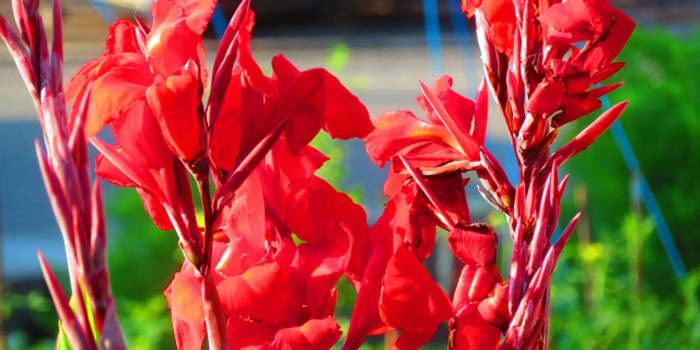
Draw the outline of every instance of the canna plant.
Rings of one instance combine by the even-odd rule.
[[[421,83],[423,95],[417,98],[427,117],[423,120],[407,111],[388,112],[374,121],[376,129],[365,138],[367,152],[379,167],[390,161],[391,169],[383,191],[391,198],[379,223],[387,248],[372,253],[380,267],[360,290],[345,348],[356,348],[363,336],[397,328],[402,331],[395,348],[418,347],[431,338],[440,322],[449,319],[449,349],[523,349],[548,347],[549,311],[549,284],[554,267],[579,218],[575,215],[555,244],[551,243],[558,225],[560,201],[568,178],[559,181],[558,168],[569,159],[586,148],[620,116],[628,102],[623,102],[607,110],[578,135],[554,152],[550,150],[560,127],[600,108],[599,98],[622,85],[597,86],[622,68],[623,62],[613,62],[636,26],[624,13],[611,7],[607,0],[532,1],[506,0],[483,1],[463,0],[462,7],[468,17],[474,17],[485,74],[474,102],[452,91],[452,79],[448,76],[439,77],[433,90]],[[480,193],[495,208],[506,216],[514,246],[507,282],[501,277],[495,262],[498,237],[489,225],[470,222],[462,173],[474,170],[481,183]],[[448,231],[450,248],[463,265],[452,301],[427,274],[420,263],[428,257],[434,243],[436,225]],[[503,116],[519,169],[518,184],[512,184],[498,162],[485,147],[489,90]],[[415,267],[411,273],[396,274],[392,268],[399,259]]]
[[[342,349],[358,349],[367,336],[400,330],[394,349],[416,349],[427,343],[442,322],[449,321],[449,349],[508,349],[547,348],[549,313],[549,282],[555,265],[579,218],[575,216],[556,243],[551,243],[559,219],[559,204],[567,179],[559,180],[558,167],[589,145],[619,117],[627,103],[613,106],[570,142],[551,153],[559,127],[601,108],[598,98],[621,85],[597,86],[624,65],[612,62],[629,38],[635,23],[605,0],[533,1],[463,1],[463,10],[475,19],[485,73],[474,102],[454,92],[450,76],[437,78],[434,90],[421,83],[423,94],[417,98],[427,117],[422,119],[407,111],[388,112],[372,122],[364,105],[325,69],[299,70],[282,55],[272,58],[272,77],[266,77],[251,55],[250,40],[255,18],[247,0],[243,0],[229,23],[209,74],[201,38],[216,5],[216,0],[156,0],[151,7],[152,22],[119,20],[110,26],[104,54],[83,66],[63,89],[60,3],[55,0],[53,40],[50,51],[36,0],[13,0],[19,34],[0,16],[0,30],[33,97],[44,132],[47,155],[38,151],[47,189],[65,241],[72,293],[70,301],[41,255],[40,260],[61,321],[61,337],[76,349],[126,348],[118,323],[105,262],[106,238],[99,181],[90,189],[87,141],[99,150],[94,172],[116,186],[135,188],[155,225],[164,231],[175,230],[184,261],[164,293],[171,311],[173,331],[178,349],[201,349],[206,339],[209,349],[327,349],[335,345],[343,334],[334,317],[338,280],[344,275],[359,293]],[[383,193],[389,198],[382,216],[370,228],[363,208],[314,174],[329,158],[307,144],[322,130],[335,139],[363,138],[370,158],[379,166],[391,163]],[[482,196],[507,218],[514,249],[507,282],[496,266],[497,235],[489,225],[471,222],[463,174],[472,171],[480,178]],[[519,167],[519,182],[513,185],[485,145],[490,93],[501,110]],[[438,227],[447,231],[450,248],[462,265],[453,297],[448,297],[421,263],[432,254]],[[108,125],[115,142],[109,145],[95,135]],[[194,200],[202,202],[203,223],[197,221]]]

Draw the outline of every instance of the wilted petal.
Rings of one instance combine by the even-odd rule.
[[[484,267],[489,266],[495,262],[498,238],[492,228],[488,225],[479,223],[480,224],[472,224],[465,228],[457,227],[450,232],[449,239],[450,248],[457,257],[466,264],[476,265]]]

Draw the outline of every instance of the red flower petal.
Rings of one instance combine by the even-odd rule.
[[[199,110],[201,102],[198,95],[199,85],[199,79],[197,67],[193,61],[189,61],[182,69],[180,75],[172,75],[164,81],[158,81],[148,89],[147,100],[154,113],[167,144],[177,157],[186,161],[191,161],[202,155],[204,151],[201,129],[201,117]]]
[[[209,156],[214,166],[218,169],[227,173],[232,171],[241,147],[251,147],[245,142],[252,137],[250,128],[246,128],[243,133],[244,126],[254,121],[244,120],[250,118],[242,118],[242,110],[241,101],[243,101],[243,88],[239,82],[241,78],[240,70],[233,73],[231,81],[222,99],[222,102],[218,111],[214,111],[213,102],[209,102],[212,109],[212,120],[208,121],[212,124],[210,133],[209,150]],[[248,106],[253,104],[262,103],[262,101],[257,99],[245,99]]]
[[[488,273],[486,269],[482,267],[478,267],[475,272],[468,293],[469,299],[474,300],[481,300],[485,299],[492,290],[495,282],[494,278]]]
[[[444,75],[435,80],[435,88],[433,91],[443,105],[450,116],[454,116],[454,122],[463,133],[467,133],[471,130],[472,122],[474,116],[475,106],[474,102],[460,95],[452,90],[453,82],[452,76]],[[436,116],[432,107],[424,95],[419,95],[417,98],[418,103],[425,110],[429,120],[436,125],[442,125],[442,122],[438,116]]]
[[[130,21],[119,19],[110,25],[109,30],[108,37],[106,41],[106,54],[118,54],[130,52],[131,53],[141,53],[140,46],[137,37],[137,32],[138,28]]]
[[[200,349],[205,335],[205,324],[201,294],[200,282],[196,277],[187,275],[180,273],[176,273],[173,280],[165,293],[172,315],[173,328],[178,349]]]
[[[511,318],[508,309],[508,284],[504,283],[500,283],[495,285],[492,295],[487,299],[481,302],[477,308],[483,319],[505,332],[509,325]]]
[[[475,301],[468,294],[473,283],[473,279],[478,268],[473,265],[464,265],[460,273],[460,276],[457,282],[454,293],[453,302],[456,312],[456,317],[458,318],[466,312],[468,312],[468,308],[473,305],[472,301]]]
[[[345,226],[335,220],[326,230],[325,234],[320,237],[318,243],[305,243],[300,245],[296,256],[291,267],[290,275],[296,283],[304,282],[306,304],[310,307],[311,317],[322,317],[326,305],[330,300],[332,290],[345,271],[350,260],[352,244],[352,237]]]
[[[500,342],[501,338],[501,331],[482,318],[476,308],[472,308],[470,313],[458,318],[451,320],[450,325],[450,337],[448,349],[453,350],[461,350],[482,349],[487,350],[496,348]]]
[[[282,326],[272,323],[243,320],[236,318],[229,318],[227,321],[227,330],[230,344],[233,345],[231,349],[260,350],[266,350],[270,349],[270,342],[274,339],[276,332],[280,330]]]
[[[358,98],[348,91],[335,76],[323,69],[312,69],[301,72],[291,79],[291,75],[295,69],[291,64],[283,64],[278,62],[274,67],[278,70],[277,74],[280,78],[280,94],[276,109],[279,118],[287,115],[282,110],[288,113],[294,112],[290,121],[291,125],[287,127],[287,139],[290,144],[290,151],[295,155],[297,149],[312,139],[321,127],[333,138],[347,139],[356,137],[361,139],[371,132],[374,128],[370,120],[368,111]],[[290,133],[290,129],[299,135],[292,137]],[[285,79],[290,81],[283,85]],[[290,110],[295,106],[296,110]],[[299,102],[303,103],[296,107]]]
[[[563,111],[559,114],[555,115],[552,119],[552,127],[559,127],[588,114],[600,108],[602,104],[598,99],[598,97],[593,96],[588,93],[583,93],[572,96],[567,96],[564,100]]]
[[[381,317],[388,325],[401,329],[413,329],[433,326],[445,320],[453,315],[454,311],[450,300],[425,269],[418,259],[405,247],[401,245],[389,261],[383,281],[383,289],[379,304]]]
[[[480,6],[481,6],[482,0],[462,0],[462,6],[461,4],[462,11],[466,13],[469,18],[471,18],[474,14],[475,10]]]
[[[358,295],[354,307],[346,339],[343,345],[342,349],[356,349],[360,347],[364,341],[365,335],[372,334],[380,334],[392,329],[380,318],[379,311],[379,302],[382,286],[382,279],[391,253],[393,240],[385,239],[386,235],[378,240],[371,252],[362,279],[361,287],[358,290]]]
[[[277,349],[281,350],[286,349],[310,350],[323,349],[329,349],[335,344],[342,334],[340,327],[332,316],[321,319],[312,319],[300,326],[287,328],[282,329],[275,334],[274,340],[270,345],[270,349]]]
[[[323,111],[324,121],[323,127],[328,133],[333,138],[347,139],[352,138],[363,138],[369,134],[374,128],[370,120],[367,108],[360,102],[358,98],[347,90],[336,77],[323,69],[324,74],[322,99],[323,103],[323,109],[320,108],[321,104],[321,98],[316,96],[317,102],[313,97],[309,104],[314,105],[318,108]]]
[[[190,60],[199,61],[199,55],[198,50],[201,43],[200,33],[195,32],[193,28],[189,27],[187,22],[185,10],[172,0],[155,1],[151,6],[151,10],[153,17],[153,23],[151,31],[148,33],[147,44],[147,48],[149,59],[159,73],[169,75],[175,72],[183,66]],[[206,1],[203,5],[208,6]]]
[[[292,285],[288,276],[277,263],[273,261],[251,267],[243,275],[225,279],[217,287],[224,312],[231,316],[271,322],[285,323],[294,320],[294,309],[297,305],[292,297]]]
[[[141,188],[137,187],[136,189],[143,202],[146,211],[152,219],[155,225],[160,229],[164,231],[171,230],[173,229],[173,225],[167,212],[163,206],[161,201],[156,197],[152,195],[148,192]]]
[[[515,8],[512,0],[491,0],[482,2],[478,9],[483,12],[484,17],[489,25],[491,38],[497,50],[500,52],[506,53],[509,57],[512,56],[513,46],[513,36],[515,32],[516,25]]]
[[[421,329],[415,329],[403,330],[399,336],[396,342],[392,347],[391,350],[412,349],[417,349],[421,347],[425,344],[430,340],[437,330],[438,325],[436,323],[435,325],[419,328]]]
[[[173,0],[176,4],[182,7],[186,20],[187,25],[196,33],[200,35],[203,33],[207,26],[215,8],[216,4],[216,0]]]
[[[133,187],[137,186],[136,182],[132,179],[101,153],[96,157],[95,164],[95,169],[94,171],[97,175],[116,186],[129,187]],[[117,144],[110,146],[118,152],[122,150],[121,149]],[[122,154],[129,159],[128,155]]]
[[[540,115],[549,115],[558,109],[562,102],[566,89],[560,82],[541,82],[530,98],[527,105],[527,111],[533,114]]]
[[[368,154],[375,164],[381,167],[394,155],[398,153],[404,148],[415,143],[429,141],[437,141],[451,146],[457,150],[459,147],[456,141],[445,127],[431,124],[423,121],[419,119],[409,111],[399,111],[395,112],[388,112],[374,120],[375,130],[368,135],[364,140],[366,144],[366,149]]]
[[[542,25],[550,29],[546,32],[550,43],[565,39],[567,43],[588,40],[592,40],[596,34],[601,34],[608,25],[604,22],[604,18],[590,7],[590,1],[582,0],[569,0],[569,1],[553,5],[543,14],[538,17],[538,19]]]
[[[612,18],[612,22],[608,28],[607,37],[596,45],[584,55],[581,55],[572,62],[575,64],[581,64],[583,69],[592,71],[600,69],[609,65],[615,57],[619,54],[632,33],[636,25],[633,20],[628,17],[625,13],[617,9],[611,9],[609,16]]]
[[[97,66],[84,67],[87,71],[82,71],[81,75],[76,76],[67,89],[67,94],[80,94],[88,82],[93,81],[91,92],[85,129],[86,134],[88,138],[93,136],[105,126],[124,113],[137,101],[144,99],[146,89],[153,81],[153,76],[146,61],[139,55],[129,53],[114,57],[106,57],[99,62]],[[72,117],[77,112],[77,108],[73,108],[71,112]]]
[[[253,59],[250,46],[250,33],[245,30],[240,30],[238,33],[239,40],[238,53],[237,57],[245,79],[245,83],[252,87],[256,90],[271,98],[275,98],[277,94],[275,89],[272,84],[270,78],[266,77],[258,65]],[[244,24],[243,25],[244,27],[253,25],[254,18],[253,11],[248,11],[248,15]]]

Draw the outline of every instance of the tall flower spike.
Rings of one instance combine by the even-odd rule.
[[[91,189],[88,171],[87,148],[84,136],[86,106],[90,98],[90,94],[85,94],[74,104],[77,118],[69,123],[62,85],[63,51],[60,4],[57,0],[53,2],[53,32],[52,47],[50,53],[41,17],[38,12],[39,2],[15,0],[13,7],[20,34],[16,34],[0,14],[0,34],[7,44],[34,101],[42,128],[47,149],[45,156],[37,140],[36,144],[38,158],[47,191],[65,244],[73,303],[69,301],[43,256],[39,252],[39,260],[61,321],[62,332],[74,348],[93,349],[101,348],[106,349],[126,349],[117,319],[107,273],[104,222],[99,183]],[[87,314],[94,315],[94,330]]]

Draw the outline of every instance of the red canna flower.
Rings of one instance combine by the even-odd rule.
[[[364,139],[368,155],[378,166],[382,166],[396,154],[403,154],[414,164],[422,169],[431,168],[428,173],[433,174],[471,169],[479,159],[478,151],[485,139],[487,104],[485,84],[480,88],[476,104],[452,91],[452,78],[446,75],[436,80],[436,88],[433,92],[422,85],[424,95],[416,98],[425,111],[429,121],[423,121],[408,111],[389,112],[377,118],[374,122],[376,129]],[[396,161],[392,173],[397,173],[402,165]],[[408,177],[404,174],[404,179],[391,179],[386,182],[400,183]]]
[[[106,44],[106,52],[99,58],[83,66],[71,80],[65,92],[70,101],[86,93],[89,85],[93,98],[89,107],[86,131],[88,137],[92,137],[106,125],[119,118],[135,103],[146,99],[163,133],[168,145],[179,158],[192,163],[204,154],[204,125],[201,98],[207,75],[204,64],[204,52],[200,37],[213,10],[215,2],[208,2],[195,6],[185,1],[161,0],[152,4],[153,26],[150,30],[142,23],[138,26],[123,20],[115,22],[110,28],[110,34]]]
[[[266,162],[261,164],[238,189],[235,197],[228,205],[218,227],[221,233],[217,235],[212,263],[216,266],[213,279],[220,297],[222,310],[228,319],[226,326],[231,345],[237,348],[255,348],[278,349],[298,348],[305,349],[330,348],[342,334],[333,317],[336,296],[335,285],[341,276],[349,269],[355,236],[343,222],[345,213],[317,210],[316,205],[326,205],[338,199],[339,193],[315,190],[312,184],[321,180],[312,175],[317,166],[314,161],[326,159],[321,154],[307,146],[296,159],[286,150],[286,144],[281,140],[273,149]],[[204,316],[191,317],[186,308],[194,307],[182,301],[199,292],[200,284],[196,279],[188,278],[188,290],[179,292],[176,287],[184,274],[193,275],[195,271],[184,266],[182,272],[176,277],[168,294],[179,344],[200,344],[204,336]],[[293,241],[283,213],[294,216],[290,211],[301,205],[294,196],[295,192],[287,193],[285,189],[298,189],[304,180],[311,186],[301,197],[317,213],[324,213],[328,216],[312,220],[313,224],[296,226],[294,231],[298,236],[313,239],[297,246]],[[279,165],[280,172],[270,172],[270,166]],[[280,197],[274,202],[269,201],[275,192]],[[352,219],[348,222],[352,227],[357,225]],[[265,193],[269,189],[276,189],[274,193]],[[298,173],[288,177],[295,168]],[[322,202],[316,202],[315,197],[321,197]],[[362,211],[360,219],[367,220]],[[303,164],[312,165],[304,170]],[[281,203],[287,207],[277,207]]]
[[[373,128],[366,108],[333,76],[324,69],[312,69],[301,72],[280,54],[272,59],[273,74],[271,78],[266,77],[252,57],[250,49],[250,31],[253,25],[252,10],[248,14],[229,49],[222,45],[220,52],[236,48],[239,65],[234,68],[230,78],[214,80],[208,110],[211,129],[209,154],[220,182],[253,150],[257,144],[277,126],[286,121],[285,132],[287,145],[292,154],[296,155],[323,128],[331,137],[345,139],[366,136]]]
[[[456,221],[465,226],[469,224],[469,215],[461,172],[457,171],[423,179],[402,154],[398,156],[415,181],[406,183],[387,203],[384,213],[372,228],[372,239],[375,247],[368,260],[346,340],[343,349],[356,349],[362,344],[364,335],[378,334],[394,329],[401,329],[401,334],[394,347],[399,348],[420,346],[431,338],[440,323],[454,314],[452,303],[422,265],[421,261],[429,257],[435,244],[436,224],[448,229],[454,229]]]

